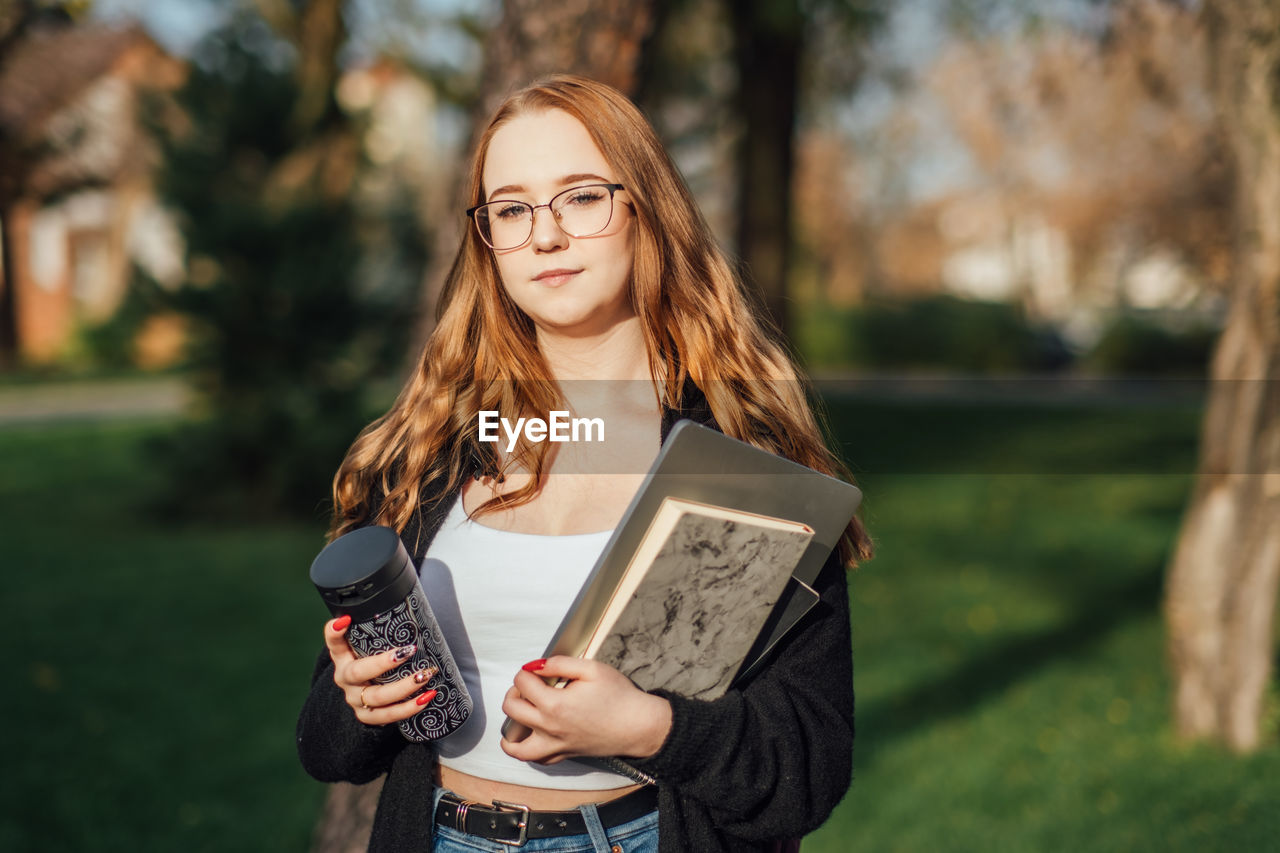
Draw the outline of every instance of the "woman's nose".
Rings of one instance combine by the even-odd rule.
[[[532,242],[535,251],[552,251],[562,248],[567,245],[568,237],[560,227],[555,213],[548,207],[533,209]]]

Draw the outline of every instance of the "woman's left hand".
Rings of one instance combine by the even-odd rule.
[[[506,693],[501,710],[532,733],[517,743],[504,739],[500,743],[506,753],[519,760],[553,764],[573,756],[621,756],[641,758],[656,754],[669,732],[672,718],[670,702],[640,690],[614,667],[595,661],[557,655],[543,661],[533,661],[515,676],[514,686]],[[543,678],[569,679],[561,688],[548,685]]]

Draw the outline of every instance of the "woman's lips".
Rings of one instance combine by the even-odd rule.
[[[565,283],[582,270],[571,269],[553,269],[541,272],[533,278],[533,281],[545,286],[552,287],[557,287]]]

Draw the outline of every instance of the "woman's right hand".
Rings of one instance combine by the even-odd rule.
[[[436,673],[435,667],[420,670],[387,684],[378,684],[372,680],[400,665],[414,653],[414,647],[410,646],[390,650],[364,658],[358,658],[345,638],[345,633],[350,624],[350,617],[342,616],[325,624],[324,639],[334,665],[334,682],[343,693],[346,702],[353,710],[357,719],[368,725],[384,725],[400,721],[424,710],[438,692],[432,688],[415,696]]]

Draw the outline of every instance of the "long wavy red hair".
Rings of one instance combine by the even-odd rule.
[[[656,391],[668,406],[679,407],[686,376],[702,390],[723,432],[825,473],[844,473],[829,451],[793,361],[753,310],[740,280],[717,245],[694,200],[652,127],[632,102],[612,87],[575,75],[553,75],[514,93],[498,108],[479,141],[469,177],[469,205],[485,201],[482,175],[489,144],[496,130],[519,115],[534,111],[561,110],[580,120],[626,189],[636,217],[630,297],[643,331]],[[507,296],[490,249],[468,227],[442,290],[436,325],[413,372],[390,410],[358,435],[334,478],[331,538],[370,522],[404,530],[428,494],[435,502],[452,493],[477,469],[501,474],[493,450],[477,441],[478,412],[485,409],[530,416],[564,407],[560,392],[538,347],[532,323]],[[547,445],[522,441],[506,463],[531,472],[529,485],[484,503],[475,514],[526,503],[535,496],[545,468]],[[870,540],[856,519],[842,538],[840,553],[848,564],[870,556]]]

